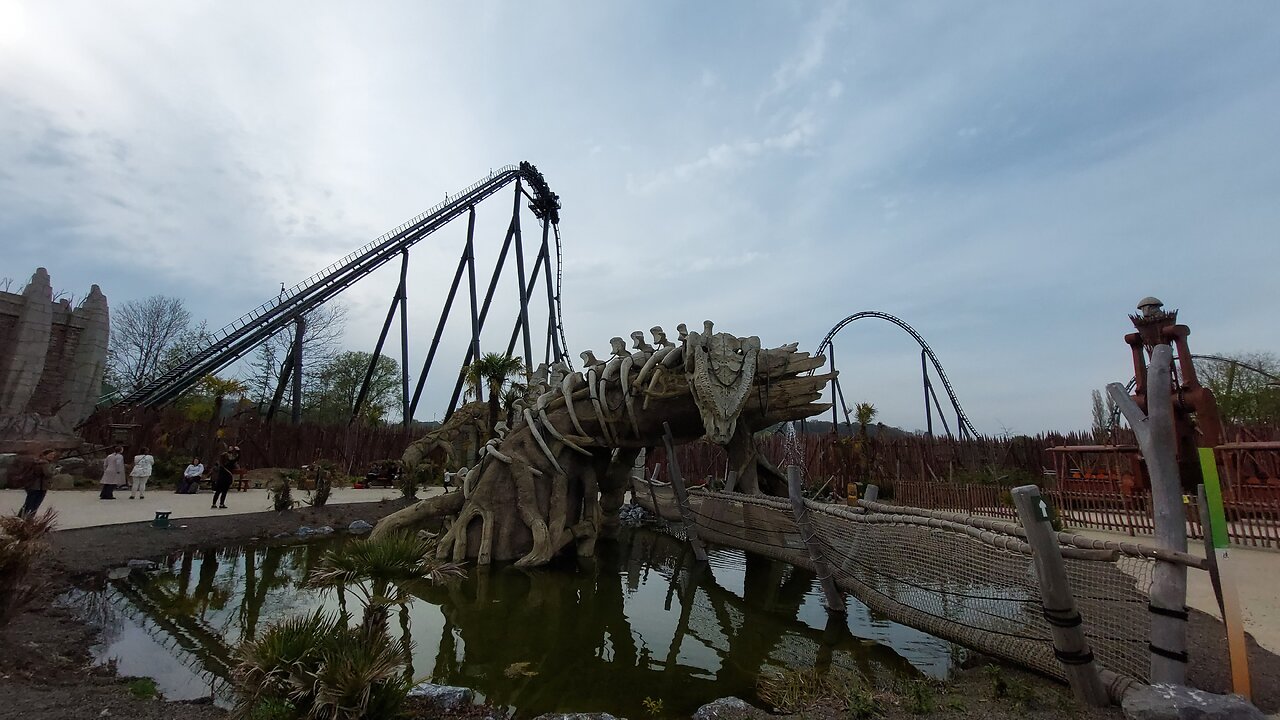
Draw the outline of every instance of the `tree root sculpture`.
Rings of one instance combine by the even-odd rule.
[[[797,351],[795,344],[761,350],[759,339],[714,332],[709,321],[702,332],[686,333],[682,324],[679,344],[669,342],[660,328],[653,328],[654,345],[645,344],[642,333],[632,333],[635,353],[628,353],[621,337],[612,339],[613,355],[608,361],[598,361],[590,351],[583,353],[584,371],[577,374],[558,364],[538,379],[526,401],[511,413],[511,430],[479,449],[480,462],[466,472],[459,491],[428,499],[384,518],[373,531],[380,534],[453,517],[437,548],[441,558],[485,564],[511,561],[523,568],[543,565],[572,544],[578,557],[592,557],[598,538],[617,532],[617,514],[629,485],[633,464],[640,450],[660,445],[666,423],[678,445],[704,437],[726,446],[741,491],[785,495],[785,479],[759,452],[752,438],[752,429],[811,416],[830,407],[817,401],[833,374],[808,376],[802,374],[822,366],[826,360]],[[406,451],[405,464],[426,457],[422,440]]]

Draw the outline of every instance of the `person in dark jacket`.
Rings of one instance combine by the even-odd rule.
[[[213,484],[214,494],[212,499],[211,508],[219,508],[226,509],[226,496],[232,485],[234,474],[238,464],[239,454],[239,447],[233,447],[222,453],[219,457],[213,473]]]
[[[55,449],[46,449],[28,470],[25,483],[26,497],[24,504],[18,514],[22,517],[31,517],[37,512],[46,495],[55,472],[54,463],[57,459],[59,452]]]

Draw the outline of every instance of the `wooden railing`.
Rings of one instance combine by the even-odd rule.
[[[1068,526],[1118,532],[1133,536],[1154,534],[1150,492],[1138,490],[1128,493],[1104,490],[1079,490],[1048,487],[1040,491],[1050,500]],[[901,481],[894,485],[894,503],[931,509],[946,510],[1016,520],[1016,514],[1009,497],[1009,489],[995,485]],[[1280,548],[1280,501],[1270,494],[1250,494],[1247,489],[1240,493],[1232,493],[1223,498],[1229,537],[1232,543],[1242,546]],[[1194,496],[1184,496],[1189,538],[1203,538],[1203,533],[1197,500]]]

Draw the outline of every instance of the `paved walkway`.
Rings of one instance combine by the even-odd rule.
[[[1275,550],[1231,547],[1230,555],[1236,569],[1243,622],[1247,632],[1253,635],[1260,646],[1274,653],[1280,654],[1280,553]],[[1188,570],[1188,605],[1221,620],[1208,572]],[[1150,537],[1131,538],[1128,534],[1072,527],[1071,532],[1095,538],[1154,545],[1154,539]],[[1189,553],[1204,558],[1204,546],[1202,540],[1189,540]]]
[[[210,509],[212,494],[208,491],[192,495],[179,495],[171,490],[163,489],[150,492],[142,499],[128,500],[128,491],[114,493],[117,499],[109,501],[98,499],[98,489],[50,491],[40,509],[52,507],[59,512],[58,529],[67,529],[147,521],[153,520],[156,510],[171,510],[170,521],[180,524],[182,518],[261,512],[273,509],[272,500],[267,490],[230,491],[227,498],[228,509]],[[401,492],[394,488],[361,489],[335,488],[329,498],[328,504],[366,502],[400,498]],[[16,512],[25,501],[25,490],[0,490],[0,513],[9,514]],[[418,493],[420,498],[440,493],[443,489],[434,487]],[[294,490],[294,498],[300,501],[306,498],[307,492]]]

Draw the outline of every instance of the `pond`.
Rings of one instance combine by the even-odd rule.
[[[659,532],[639,528],[598,546],[598,558],[529,571],[509,567],[470,571],[466,579],[428,590],[392,617],[393,631],[413,640],[413,678],[472,688],[490,702],[522,718],[555,711],[609,712],[618,716],[643,717],[645,698],[662,699],[664,714],[689,716],[699,705],[731,694],[754,702],[757,676],[773,667],[842,667],[871,678],[945,676],[952,662],[949,643],[873,615],[852,597],[847,618],[827,617],[813,573],[731,549],[712,550],[707,565],[697,563],[685,542]],[[110,582],[102,591],[80,593],[73,602],[104,628],[98,660],[114,659],[121,674],[154,677],[167,699],[213,698],[222,705],[232,702],[227,682],[232,646],[278,619],[322,607],[337,610],[340,598],[300,586],[326,550],[349,539],[338,537],[304,544],[252,546],[185,552],[168,559],[157,574],[134,573]]]

